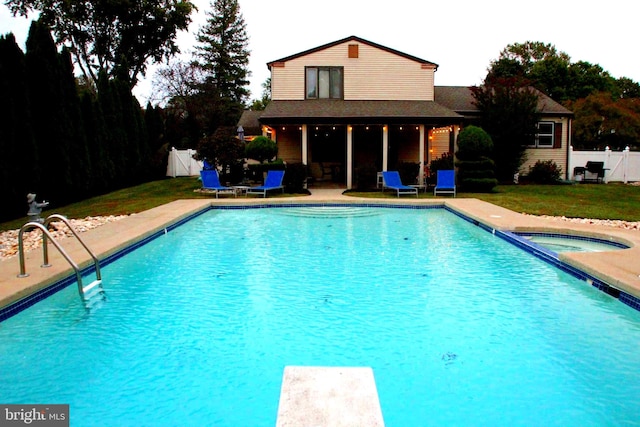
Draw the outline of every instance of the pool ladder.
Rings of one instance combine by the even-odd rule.
[[[23,232],[36,228],[40,229],[43,233],[43,239],[42,243],[43,251],[43,263],[41,267],[50,267],[49,261],[47,239],[54,245],[71,266],[74,270],[76,275],[79,295],[85,307],[90,308],[96,303],[106,298],[102,282],[99,262],[97,258],[80,237],[73,228],[66,217],[58,214],[52,214],[45,219],[43,223],[37,222],[29,222],[22,226],[19,232],[19,251],[20,273],[18,277],[27,277],[25,266],[23,236]],[[86,286],[83,285],[82,276],[79,267],[70,257],[67,253],[53,237],[48,230],[48,225],[55,220],[62,221],[85,249],[93,259],[97,279]]]

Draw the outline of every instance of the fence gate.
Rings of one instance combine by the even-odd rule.
[[[178,150],[173,147],[169,154],[166,175],[171,177],[182,176],[198,176],[202,167],[202,162],[196,161],[192,156],[196,154],[196,150],[189,149],[185,150]]]

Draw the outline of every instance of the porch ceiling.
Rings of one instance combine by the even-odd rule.
[[[259,120],[264,124],[275,124],[332,123],[348,123],[352,124],[365,123],[408,123],[412,124],[427,123],[456,124],[463,120],[463,116],[433,101],[356,101],[334,100],[305,100],[275,101],[271,100]]]

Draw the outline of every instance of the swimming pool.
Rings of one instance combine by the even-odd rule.
[[[640,418],[640,356],[636,348],[640,337],[640,313],[607,295],[443,209],[367,209],[356,215],[311,215],[276,208],[210,211],[101,269],[109,301],[88,315],[80,305],[73,285],[0,324],[0,401],[7,403],[42,402],[71,404],[72,425],[274,425],[283,370],[285,365],[372,366],[387,426],[462,425],[481,423],[488,425],[628,425]]]

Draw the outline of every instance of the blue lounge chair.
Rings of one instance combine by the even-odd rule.
[[[236,194],[235,190],[230,187],[222,186],[220,183],[218,173],[214,168],[210,170],[203,170],[200,172],[202,183],[202,190],[214,191],[217,199],[220,192],[231,193]]]
[[[397,191],[397,197],[400,197],[401,194],[415,194],[418,198],[418,188],[409,186],[403,185],[398,171],[382,171],[383,183],[383,191],[387,188]]]
[[[434,196],[437,196],[439,194],[452,194],[454,198],[456,195],[455,174],[455,170],[437,170],[437,181],[436,185],[434,189]]]
[[[266,199],[267,191],[281,189],[283,194],[284,192],[283,179],[285,171],[283,170],[269,170],[267,174],[264,185],[250,188],[246,190],[246,195],[251,194],[262,194]]]

